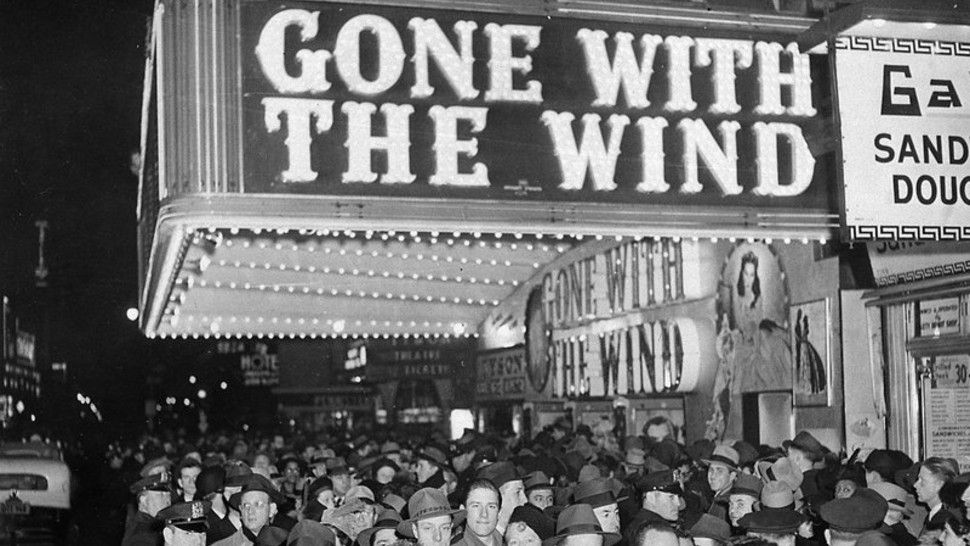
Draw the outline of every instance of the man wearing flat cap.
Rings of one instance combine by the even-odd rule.
[[[220,546],[250,546],[256,544],[258,539],[260,545],[279,544],[286,540],[286,532],[271,526],[270,522],[277,513],[278,509],[286,500],[283,494],[277,490],[271,481],[261,475],[253,474],[240,491],[232,495],[228,503],[240,512],[242,525],[236,533],[213,544]]]
[[[445,493],[436,488],[423,488],[414,493],[408,502],[409,519],[402,521],[397,527],[397,532],[404,537],[416,541],[418,546],[449,546],[453,527],[460,525],[465,519],[465,510],[453,510],[449,504]]]
[[[830,527],[824,532],[829,546],[854,546],[866,532],[880,534],[877,530],[882,524],[888,508],[888,504],[885,498],[878,493],[868,488],[859,488],[851,497],[834,499],[822,505],[819,509],[819,514]]]
[[[206,535],[208,527],[207,520],[207,514],[209,507],[209,503],[202,501],[193,501],[174,504],[158,512],[157,518],[164,526],[162,533],[165,546],[204,546],[206,542]]]
[[[135,495],[137,511],[128,523],[125,532],[122,542],[122,546],[156,546],[162,543],[162,536],[161,529],[155,518],[159,512],[170,505],[172,499],[170,486],[165,473],[158,473],[141,478],[130,487],[130,491]]]
[[[713,494],[707,513],[722,520],[727,521],[731,490],[739,473],[739,454],[734,448],[727,445],[717,445],[710,457],[701,460],[707,467],[707,480]]]

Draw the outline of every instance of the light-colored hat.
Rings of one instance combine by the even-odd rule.
[[[878,493],[885,498],[888,504],[888,509],[902,513],[908,516],[913,515],[913,510],[907,507],[907,493],[902,487],[890,482],[881,482],[870,485],[869,488]]]
[[[740,458],[739,453],[733,447],[723,444],[715,447],[712,454],[709,458],[702,459],[702,461],[708,465],[719,464],[726,466],[732,470],[737,470]]]
[[[761,505],[767,508],[783,508],[794,504],[795,498],[792,490],[786,483],[779,481],[770,481],[763,486],[761,493]]]
[[[467,511],[452,509],[445,494],[438,488],[423,488],[413,494],[408,502],[409,519],[403,521],[397,525],[397,533],[405,537],[415,539],[411,526],[421,520],[446,515],[452,517],[453,524],[457,525],[464,521]]]

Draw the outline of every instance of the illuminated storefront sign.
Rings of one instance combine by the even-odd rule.
[[[476,360],[476,397],[477,401],[522,399],[526,392],[526,368],[524,347],[520,345],[515,347],[479,353]]]
[[[970,113],[970,46],[964,26],[938,25],[936,39],[841,36],[834,42],[840,118],[845,196],[845,221],[851,239],[927,239],[970,240],[970,175],[966,169],[970,156],[970,135],[966,130],[966,118]]]
[[[291,3],[284,6],[246,1],[242,15],[245,192],[489,199],[576,200],[606,202],[812,208],[828,208],[827,194],[802,129],[814,116],[809,59],[793,45],[765,39],[743,40],[728,35],[686,36],[640,25],[373,6]]]

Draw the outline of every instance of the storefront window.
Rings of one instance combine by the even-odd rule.
[[[399,423],[410,424],[439,423],[442,419],[441,401],[436,388],[433,382],[410,379],[401,381],[398,388],[395,404],[397,408],[397,419]]]

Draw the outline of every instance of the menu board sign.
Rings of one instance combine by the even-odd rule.
[[[924,432],[924,457],[946,457],[956,459],[962,468],[970,467],[970,381],[967,376],[970,365],[970,355],[943,355],[928,358],[924,361],[933,371],[930,381],[924,382],[923,398]]]

